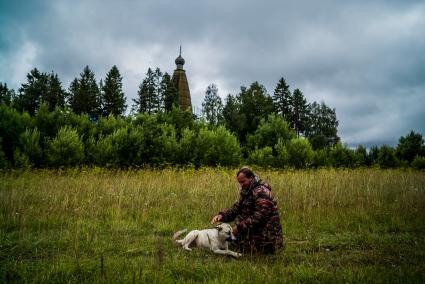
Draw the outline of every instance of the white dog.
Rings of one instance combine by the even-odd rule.
[[[174,243],[182,246],[186,250],[191,251],[190,245],[202,248],[208,249],[218,254],[229,255],[237,258],[238,257],[242,256],[242,254],[229,250],[228,247],[229,242],[233,241],[236,239],[233,233],[232,227],[228,223],[223,223],[218,225],[212,229],[198,230],[194,230],[188,233],[184,239],[177,240],[178,237],[187,231],[187,229],[182,230],[177,232],[173,235],[173,239]]]

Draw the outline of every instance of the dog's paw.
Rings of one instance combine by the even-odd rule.
[[[240,253],[235,253],[234,256],[235,257],[237,258],[242,257],[242,254]]]

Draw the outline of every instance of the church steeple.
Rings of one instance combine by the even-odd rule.
[[[173,75],[172,79],[175,86],[177,90],[178,95],[178,99],[179,105],[181,110],[186,111],[190,111],[192,114],[192,109],[190,93],[189,87],[185,71],[183,68],[185,61],[181,55],[181,45],[180,47],[180,51],[179,56],[175,59],[176,67],[176,71],[175,69]]]
[[[182,56],[181,58],[181,45],[180,47],[180,51],[179,55],[175,60],[176,66],[177,64],[177,69],[182,70],[183,70],[183,65],[185,64],[185,60],[184,60]]]

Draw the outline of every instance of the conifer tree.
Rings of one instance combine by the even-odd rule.
[[[309,107],[305,98],[302,93],[299,89],[295,89],[293,93],[292,102],[292,117],[291,121],[293,122],[294,129],[298,137],[299,137],[300,133],[304,133],[306,127],[308,122],[307,120],[308,120]]]
[[[218,94],[218,90],[215,84],[212,84],[207,87],[206,94],[204,100],[202,104],[202,112],[206,120],[212,125],[217,126],[217,125],[222,123],[223,119],[223,106],[222,101]]]
[[[154,88],[154,105],[153,107],[156,112],[162,111],[164,102],[162,87],[161,89],[161,85],[163,74],[159,68],[157,67],[154,72],[153,76]]]
[[[70,106],[73,111],[78,114],[86,113],[93,117],[100,116],[101,110],[100,91],[95,79],[95,75],[93,71],[92,72],[88,66],[86,66],[83,71],[80,75],[80,79],[74,79],[69,88],[70,94]]]
[[[161,83],[161,90],[163,101],[163,106],[165,111],[167,112],[171,112],[173,108],[173,106],[177,107],[178,105],[178,93],[176,88],[169,74],[165,72],[162,78]]]
[[[47,74],[40,72],[37,68],[33,68],[27,75],[27,83],[21,85],[21,88],[19,88],[19,93],[15,102],[15,108],[21,111],[28,111],[29,115],[34,115],[39,107],[41,102],[42,96],[47,93],[48,87],[48,78]]]
[[[123,115],[127,107],[125,103],[125,96],[122,89],[122,78],[118,69],[115,64],[107,74],[104,82],[101,83],[102,110],[103,115],[107,116],[111,114],[116,116]]]
[[[47,104],[49,112],[54,110],[56,106],[60,107],[64,107],[65,105],[65,99],[66,93],[62,86],[57,74],[56,74],[52,72],[48,76],[48,86],[47,91],[44,95],[43,93],[41,100]]]
[[[41,103],[45,103],[48,107],[48,111],[52,111],[56,106],[63,107],[65,103],[65,91],[62,87],[58,75],[53,72],[49,74],[40,71],[35,67],[27,76],[27,83],[20,85],[19,94],[14,103],[16,108],[21,111],[28,111],[32,116],[36,113]]]
[[[6,83],[2,84],[4,83],[0,82],[0,104],[10,105],[11,104],[14,97],[14,91],[8,88]]]
[[[230,94],[225,98],[225,104],[223,108],[223,117],[225,124],[226,128],[237,135],[240,141],[244,141],[242,140],[245,139],[246,119],[245,115],[241,111],[241,104],[238,98]]]
[[[276,113],[281,116],[292,126],[294,125],[291,122],[292,116],[291,118],[292,106],[292,96],[288,85],[283,77],[278,81],[278,83],[274,91],[274,93],[272,97],[275,110]]]
[[[134,109],[139,113],[146,112],[150,114],[157,110],[158,101],[157,92],[156,94],[155,74],[149,67],[146,74],[146,78],[143,81],[139,86],[138,94],[138,98],[132,100],[135,102]]]

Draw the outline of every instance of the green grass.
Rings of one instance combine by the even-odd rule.
[[[210,227],[209,221],[219,210],[231,206],[238,196],[238,189],[234,176],[236,171],[216,169],[188,170],[173,170],[113,171],[93,169],[87,170],[8,172],[0,174],[0,282],[69,282],[73,283],[112,282],[186,283],[197,282],[220,283],[261,283],[331,282],[340,283],[365,282],[386,282],[420,283],[425,281],[425,173],[415,171],[366,169],[360,170],[270,171],[259,171],[262,178],[270,182],[278,199],[286,244],[284,249],[272,256],[246,255],[241,259],[219,256],[206,251],[188,252],[172,245],[171,238],[173,233],[181,228],[198,229]]]

